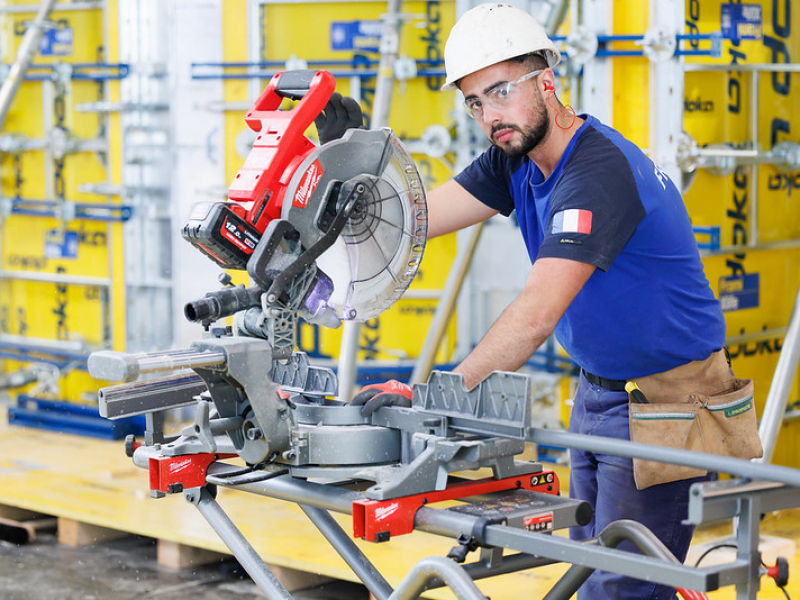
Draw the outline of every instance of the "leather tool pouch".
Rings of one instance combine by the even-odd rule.
[[[718,351],[703,361],[695,361],[668,371],[636,379],[636,383],[647,399],[648,403],[629,402],[631,441],[745,459],[759,458],[763,455],[754,406],[754,386],[752,380],[737,379],[731,372],[723,351]],[[634,478],[638,489],[642,490],[651,486],[706,475],[707,470],[633,458]]]

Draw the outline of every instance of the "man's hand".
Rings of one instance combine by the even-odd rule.
[[[361,106],[352,97],[343,97],[339,92],[334,92],[322,112],[316,117],[314,122],[318,132],[320,144],[324,144],[330,141],[341,138],[347,129],[363,127]]]
[[[362,417],[368,417],[381,407],[390,406],[411,407],[412,390],[409,386],[396,380],[390,380],[381,384],[372,384],[364,387],[351,401],[352,405],[362,406],[361,413]]]

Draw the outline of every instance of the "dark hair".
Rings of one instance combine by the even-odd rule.
[[[531,71],[547,68],[549,66],[546,58],[541,52],[533,52],[509,59],[509,62],[513,62],[525,65],[529,67]]]

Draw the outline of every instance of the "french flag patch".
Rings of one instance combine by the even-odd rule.
[[[571,233],[578,233],[587,234],[591,233],[592,221],[592,213],[590,210],[578,209],[566,209],[556,213],[553,218],[552,234]]]

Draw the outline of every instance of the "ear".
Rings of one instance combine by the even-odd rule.
[[[555,91],[554,82],[554,74],[550,69],[546,69],[542,74],[542,82],[544,91]]]

